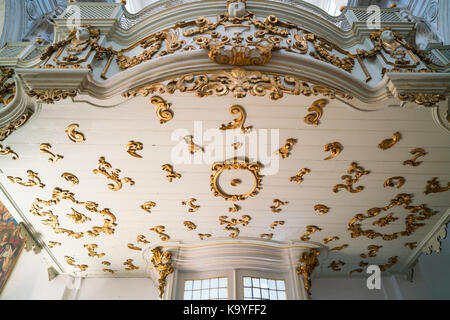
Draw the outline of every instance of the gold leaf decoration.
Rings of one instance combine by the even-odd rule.
[[[360,257],[365,258],[371,257],[375,257],[380,248],[382,248],[382,246],[372,245],[367,246],[368,250],[369,250],[367,254],[363,253],[364,254],[360,254]]]
[[[401,138],[401,136],[399,132],[395,132],[392,139],[386,139],[381,142],[378,146],[379,149],[386,150],[394,146]]]
[[[98,168],[93,170],[94,175],[99,173],[105,176],[106,178],[111,180],[115,182],[115,186],[114,184],[109,184],[107,185],[110,190],[117,191],[121,189],[124,183],[129,183],[132,187],[135,183],[131,178],[127,177],[120,179],[119,174],[122,171],[119,169],[113,169],[110,163],[107,162],[104,157],[100,157],[99,160]],[[112,169],[110,172],[106,171],[109,169]]]
[[[61,246],[61,243],[59,242],[49,241],[48,247],[51,248],[52,248],[56,246]]]
[[[156,205],[156,203],[152,201],[149,201],[145,202],[145,203],[141,205],[141,208],[145,211],[149,213],[151,213],[151,208],[155,207]]]
[[[348,175],[342,175],[341,179],[346,181],[346,184],[339,184],[334,186],[332,191],[336,193],[340,191],[340,189],[344,189],[348,191],[348,192],[355,193],[361,192],[364,188],[364,186],[360,186],[356,187],[356,189],[353,188],[353,184],[357,182],[363,175],[366,175],[370,173],[370,171],[364,170],[362,167],[358,166],[356,162],[352,162],[350,167],[347,171]],[[354,178],[349,174],[351,174],[355,173],[355,177]]]
[[[241,133],[244,134],[250,132],[252,128],[252,126],[244,127],[244,124],[246,119],[246,115],[245,111],[242,106],[238,105],[233,105],[229,110],[232,115],[238,115],[238,118],[234,119],[233,122],[228,123],[227,125],[223,124],[221,125],[220,130],[226,130],[240,128]]]
[[[18,160],[19,158],[19,156],[14,151],[9,148],[11,147],[5,147],[3,150],[3,147],[0,143],[0,155],[12,155],[12,159],[14,160]]]
[[[1,77],[0,78],[0,104],[2,104],[2,108],[7,106],[14,98],[16,94],[16,86],[15,81],[9,81],[13,79],[14,75],[14,70],[11,68],[7,68],[3,66],[0,66]]]
[[[311,125],[318,126],[320,122],[318,121],[322,118],[323,112],[323,108],[330,102],[326,99],[321,99],[314,101],[311,106],[307,110],[311,113],[304,117],[304,122],[309,125]]]
[[[2,141],[6,139],[13,132],[19,128],[27,122],[33,114],[33,113],[34,112],[29,109],[27,109],[23,115],[22,115],[17,119],[8,123],[7,123],[1,127],[0,128],[0,141]]]
[[[143,235],[138,235],[137,237],[137,241],[142,243],[147,244],[151,242],[145,239],[147,238]]]
[[[290,138],[286,140],[286,142],[285,146],[279,149],[276,153],[277,154],[281,155],[281,156],[283,159],[288,157],[290,154],[290,152],[295,144],[297,143],[297,140],[292,138]]]
[[[261,238],[265,238],[269,240],[271,240],[273,236],[273,233],[264,233],[266,234],[261,234],[260,236]]]
[[[134,157],[138,158],[142,158],[143,157],[135,152],[142,150],[143,150],[143,145],[141,142],[137,142],[132,140],[127,143],[127,153]]]
[[[11,182],[20,184],[21,185],[27,187],[32,187],[37,186],[41,188],[45,188],[45,184],[43,184],[38,176],[38,173],[36,173],[31,170],[27,170],[28,177],[28,181],[23,183],[22,178],[9,176],[7,177]]]
[[[100,253],[100,254],[94,251],[96,250],[98,246],[95,244],[85,244],[84,247],[88,250],[89,254],[87,254],[91,257],[96,257],[101,258],[106,255],[104,253]]]
[[[190,198],[190,199],[186,201],[182,201],[181,203],[182,205],[186,205],[190,207],[188,210],[188,211],[192,213],[197,212],[200,207],[199,205],[195,205],[194,202],[198,201],[194,198]]]
[[[395,221],[399,219],[397,217],[392,217],[392,213],[389,213],[388,215],[373,222],[372,225],[377,225],[380,227],[384,227],[390,224],[390,223]]]
[[[323,241],[326,245],[327,244],[332,241],[336,241],[340,239],[338,236],[332,236],[328,238],[324,238]]]
[[[176,173],[173,171],[173,167],[169,164],[165,164],[163,165],[162,166],[162,170],[166,172],[168,172],[167,173],[166,177],[169,182],[172,182],[173,179],[179,179],[181,178],[181,174]]]
[[[86,271],[88,267],[89,266],[82,264],[84,265],[77,265],[74,258],[69,256],[65,256],[64,258],[66,259],[67,264],[68,264],[81,270],[82,271]]]
[[[122,264],[128,267],[125,268],[126,271],[131,271],[140,269],[139,268],[139,267],[134,265],[133,263],[133,259],[128,259]]]
[[[275,229],[274,228],[279,225],[284,225],[285,223],[285,221],[273,221],[270,226],[271,229]]]
[[[170,104],[168,103],[162,98],[158,96],[153,96],[150,100],[151,104],[155,105],[155,112],[157,116],[160,121],[160,124],[163,124],[173,119],[173,113],[171,109],[170,108]]]
[[[169,274],[173,273],[174,269],[171,263],[171,252],[167,250],[163,252],[160,246],[152,250],[153,255],[151,259],[151,262],[156,271],[158,272],[159,276],[158,282],[159,284],[158,288],[159,292],[159,297],[162,298],[165,289],[166,283],[166,279]]]
[[[69,97],[74,97],[78,94],[77,90],[69,90],[57,89],[51,88],[53,89],[39,89],[29,90],[25,92],[31,97],[36,97],[38,101],[48,104],[53,104],[56,102]]]
[[[305,174],[309,174],[311,171],[310,169],[306,168],[302,168],[297,174],[296,176],[293,176],[289,178],[289,181],[294,181],[298,184],[299,184],[303,181],[303,177]]]
[[[104,272],[108,272],[112,274],[116,273],[115,272],[114,270],[105,268],[101,270]]]
[[[441,101],[445,101],[446,97],[444,95],[418,92],[420,93],[399,93],[397,96],[400,100],[408,102],[412,102],[427,107],[432,107],[439,103]]]
[[[67,214],[66,216],[72,219],[76,223],[80,224],[83,223],[87,221],[91,221],[91,219],[83,214],[75,210],[76,209],[71,208],[72,212],[72,214]]]
[[[319,215],[321,215],[325,214],[329,212],[329,208],[326,206],[322,204],[318,204],[314,206],[314,210],[316,211],[319,210]]]
[[[437,193],[448,191],[450,188],[450,182],[447,183],[447,187],[441,187],[437,177],[433,177],[432,179],[427,181],[427,184],[425,188],[424,194]]]
[[[76,129],[80,126],[77,124],[71,124],[66,128],[66,132],[68,137],[72,142],[77,143],[81,143],[85,141],[86,140],[84,136],[85,135],[80,132],[76,131]]]
[[[387,179],[384,183],[384,187],[395,187],[400,188],[405,182],[405,178],[400,176],[395,176]],[[397,187],[396,185],[397,183]]]
[[[234,204],[233,207],[229,208],[228,209],[229,212],[231,213],[235,213],[239,211],[240,209],[240,207],[236,204]]]
[[[308,225],[306,228],[306,232],[299,238],[303,241],[311,240],[310,239],[310,235],[318,231],[319,231],[323,230],[321,228],[314,225]]]
[[[60,155],[55,155],[47,149],[51,149],[51,145],[47,143],[43,143],[40,145],[40,149],[41,153],[44,153],[49,155],[50,157],[48,160],[49,162],[54,163],[58,161],[59,159],[63,159],[64,157]]]
[[[282,206],[283,204],[283,206],[287,204],[289,202],[285,202],[278,199],[274,199],[273,201],[274,205],[270,207],[272,212],[277,213],[279,213],[281,211],[280,206]]]
[[[225,230],[232,231],[229,235],[231,238],[235,238],[239,235],[240,231],[236,226],[238,225],[247,226],[249,222],[251,219],[251,217],[247,215],[243,215],[240,219],[231,218],[228,222],[228,217],[226,216],[221,216],[219,217],[220,225],[226,224],[225,225]]]
[[[211,234],[206,234],[198,233],[199,238],[202,240],[204,240],[204,238],[208,238],[211,237]]]
[[[345,262],[344,262],[340,260],[336,261],[332,261],[328,267],[329,268],[330,268],[334,271],[340,271],[343,270],[339,267],[345,265]]]
[[[330,250],[333,251],[339,251],[344,249],[348,247],[348,244],[343,244],[343,245],[331,248]]]
[[[317,257],[321,253],[316,249],[310,249],[309,252],[303,252],[300,257],[300,266],[296,270],[297,274],[301,274],[303,278],[304,286],[309,298],[311,295],[311,275],[316,267],[320,265]]]
[[[428,153],[422,148],[416,148],[412,150],[409,152],[413,155],[416,154],[413,158],[409,160],[405,160],[403,163],[403,165],[410,165],[415,167],[421,164],[423,162],[421,161],[415,161],[420,157],[422,157],[426,155]]]
[[[339,155],[342,150],[343,147],[342,146],[339,142],[333,142],[325,145],[323,149],[325,153],[326,152],[330,151],[331,153],[332,154],[327,157],[323,159],[325,160],[329,160]]]
[[[164,233],[165,231],[165,226],[159,225],[152,228],[151,228],[148,230],[156,232],[158,234],[162,241],[168,241],[170,238],[171,237]]]
[[[193,142],[193,138],[194,139],[192,135],[187,135],[189,136],[184,137],[184,140],[188,146],[189,153],[191,154],[195,154],[195,152],[199,151],[204,152],[204,148],[197,145]]]
[[[184,224],[184,226],[186,226],[188,230],[188,231],[192,231],[196,229],[197,227],[193,222],[189,221],[185,221]]]
[[[71,173],[66,172],[62,174],[61,177],[67,181],[72,183],[73,187],[74,186],[78,184],[79,184],[79,180],[75,175]]]
[[[131,243],[128,243],[127,246],[128,248],[134,250],[138,251],[142,251],[142,248],[138,247]]]

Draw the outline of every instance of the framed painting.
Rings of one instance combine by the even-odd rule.
[[[0,201],[0,292],[2,291],[5,284],[24,246],[24,240],[20,238],[18,224],[4,205]]]

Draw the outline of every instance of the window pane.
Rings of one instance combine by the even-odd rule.
[[[283,280],[276,280],[277,290],[285,290],[285,285]]]
[[[219,297],[220,299],[227,298],[228,296],[227,292],[227,288],[220,288],[219,291]]]
[[[201,280],[195,280],[193,283],[193,289],[196,290],[201,289]]]
[[[268,288],[268,280],[266,279],[262,279],[261,277],[260,282],[261,288]]]
[[[210,287],[209,284],[209,279],[205,279],[203,280],[202,281],[202,289],[208,288]]]
[[[245,287],[250,287],[252,286],[252,282],[250,277],[243,277],[244,288]]]
[[[269,294],[268,289],[261,289],[261,297],[264,299],[269,299]]]
[[[209,299],[209,291],[208,289],[204,289],[202,290],[201,291],[201,299],[204,300]]]
[[[275,280],[270,280],[269,278],[268,282],[268,286],[269,288],[274,290],[276,289],[276,285]]]
[[[286,300],[286,295],[285,291],[279,291],[277,292],[278,294],[278,299],[281,300]]]
[[[248,298],[252,297],[252,289],[250,288],[244,288],[244,297],[250,297]]]
[[[257,278],[252,278],[252,281],[253,287],[260,287],[259,279]]]
[[[219,278],[219,287],[227,287],[227,278]]]
[[[200,291],[198,290],[194,291],[193,290],[193,294],[192,299],[195,300],[200,300]]]
[[[276,291],[272,290],[269,291],[270,295],[270,300],[277,300],[278,296],[277,298],[277,295]]]
[[[218,278],[212,278],[214,279],[210,279],[210,287],[213,288],[217,288],[218,286]]]
[[[253,297],[258,298],[260,298],[261,297],[260,290],[259,288],[253,288]]]
[[[190,281],[185,281],[185,288],[183,289],[188,290],[192,290],[193,281],[192,281],[188,280]]]
[[[210,292],[210,299],[218,299],[219,295],[218,297],[218,289],[211,289]]]
[[[185,291],[184,294],[184,300],[191,300],[192,298],[192,291]]]

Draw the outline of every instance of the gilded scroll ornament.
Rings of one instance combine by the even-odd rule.
[[[319,126],[320,121],[318,121],[322,118],[323,112],[323,108],[330,102],[326,99],[321,99],[314,101],[311,106],[307,110],[311,113],[304,117],[304,122],[309,125]]]
[[[91,219],[83,214],[77,211],[72,208],[71,207],[72,213],[73,214],[67,214],[66,216],[73,220],[74,222],[79,224],[84,223],[88,221],[91,221]]]
[[[149,213],[151,213],[151,209],[156,206],[156,203],[152,201],[149,201],[145,202],[145,203],[141,205],[141,208],[145,211]]]
[[[386,150],[394,146],[401,138],[401,136],[399,132],[395,132],[392,139],[386,139],[381,142],[378,146],[379,149]]]
[[[85,141],[86,140],[83,133],[76,131],[76,129],[80,126],[77,124],[71,124],[66,128],[66,132],[68,137],[72,142],[77,143],[81,143]]]
[[[284,225],[285,223],[285,221],[273,221],[270,226],[271,229],[275,229],[274,228],[279,225]]]
[[[170,108],[170,104],[168,103],[162,98],[158,96],[153,96],[150,100],[151,104],[155,105],[155,111],[156,115],[160,121],[160,124],[163,124],[173,119],[173,113],[171,109]]]
[[[122,264],[128,267],[125,268],[126,271],[131,271],[140,269],[139,268],[139,267],[134,265],[133,263],[133,259],[128,259]]]
[[[370,245],[366,248],[369,250],[367,254],[363,253],[364,254],[360,254],[360,257],[365,259],[366,258],[371,257],[375,257],[379,250],[379,249],[383,247],[384,246]]]
[[[117,191],[121,189],[124,183],[129,183],[132,187],[135,183],[131,178],[127,177],[120,179],[118,174],[122,171],[119,169],[113,169],[110,163],[106,162],[104,157],[100,157],[99,160],[98,168],[93,170],[94,175],[99,173],[103,175],[108,179],[112,180],[116,183],[114,184],[109,184],[107,185],[110,190]],[[106,171],[111,168],[111,172]]]
[[[322,204],[318,204],[314,206],[314,210],[316,211],[319,210],[319,215],[321,215],[325,214],[329,212],[329,208],[326,206]]]
[[[323,230],[321,228],[314,225],[308,225],[307,227],[306,225],[306,230],[305,234],[304,234],[299,238],[303,241],[306,241],[310,240],[310,235],[318,231],[319,231]]]
[[[1,127],[0,128],[0,141],[2,141],[6,139],[10,134],[25,124],[30,118],[33,113],[31,110],[27,109],[23,115],[22,115],[17,119],[8,123],[7,123]]]
[[[273,233],[263,233],[265,234],[260,234],[260,237],[264,239],[264,238],[268,240],[271,240],[273,236]]]
[[[206,238],[210,238],[211,236],[211,234],[206,234],[198,233],[199,238],[202,240],[204,240]]]
[[[343,244],[343,245],[331,248],[330,251],[339,251],[344,249],[348,247],[348,244]]]
[[[13,160],[18,160],[19,158],[19,156],[14,151],[9,148],[11,147],[5,147],[3,150],[3,147],[0,143],[0,155],[11,155]]]
[[[195,205],[194,202],[198,201],[194,198],[190,198],[190,199],[186,201],[182,201],[181,204],[184,205],[191,207],[187,210],[192,213],[197,212],[200,207],[199,205]]]
[[[88,250],[89,254],[87,254],[91,257],[94,257],[101,258],[106,255],[103,253],[98,253],[94,251],[97,249],[98,245],[94,244],[84,244],[86,245],[82,245]]]
[[[225,161],[221,163],[217,162],[212,165],[211,169],[213,173],[210,178],[211,183],[210,186],[214,196],[219,197],[219,196],[229,201],[236,201],[245,200],[246,198],[256,196],[261,188],[262,176],[259,174],[261,170],[261,165],[258,163],[250,163],[246,160],[239,160],[235,157],[232,161]],[[223,192],[218,183],[219,178],[222,172],[226,170],[247,170],[253,175],[254,179],[254,184],[250,190],[246,194],[241,194],[231,195]]]
[[[405,178],[400,176],[394,176],[396,177],[391,177],[387,179],[384,183],[384,187],[394,187],[396,186],[398,188],[402,187],[405,182]]]
[[[281,156],[283,159],[288,157],[290,154],[290,152],[295,144],[297,143],[297,140],[292,138],[288,139],[287,138],[285,146],[279,149],[276,153],[277,154],[281,155]]]
[[[15,81],[11,81],[14,75],[14,70],[10,68],[7,68],[3,66],[0,66],[0,70],[1,74],[0,79],[0,105],[1,107],[5,107],[14,99],[16,92],[16,86]]]
[[[420,157],[422,157],[426,155],[428,153],[422,148],[416,148],[410,151],[410,152],[413,156],[415,153],[415,155],[412,159],[403,161],[403,165],[410,165],[415,167],[421,164],[423,162],[421,161],[415,161]]]
[[[102,269],[103,272],[108,272],[112,274],[116,273],[115,272],[114,270],[106,268]]]
[[[147,244],[151,242],[145,239],[147,238],[143,235],[138,235],[137,237],[137,241],[142,243]]]
[[[307,168],[303,168],[299,170],[296,176],[293,176],[289,178],[289,181],[293,181],[299,184],[303,181],[303,177],[305,174],[309,174],[311,171],[311,170]]]
[[[282,201],[278,199],[274,199],[273,201],[274,205],[272,206],[270,206],[271,211],[275,213],[279,213],[281,210],[280,206],[284,206],[287,205],[288,202]]]
[[[61,173],[61,177],[67,181],[72,183],[73,187],[74,186],[78,184],[79,184],[79,180],[74,174],[66,172],[65,171],[62,175]]]
[[[324,238],[323,241],[326,245],[327,244],[332,241],[336,241],[340,239],[338,236],[332,236],[328,238]]]
[[[323,149],[325,153],[330,151],[331,153],[332,154],[327,157],[323,159],[325,160],[329,160],[339,155],[342,150],[343,147],[342,146],[339,142],[333,142],[325,145]]]
[[[162,166],[162,170],[166,172],[168,172],[167,173],[166,177],[169,182],[172,182],[173,179],[179,179],[181,178],[181,174],[177,173],[173,171],[173,167],[169,164],[165,164],[163,165]]]
[[[354,190],[353,185],[353,184],[357,182],[361,177],[370,173],[370,171],[364,170],[362,167],[358,166],[356,162],[352,162],[350,168],[346,172],[350,175],[342,175],[341,179],[346,181],[346,184],[339,184],[334,186],[332,191],[336,193],[339,192],[341,188],[342,189],[346,189],[348,192],[355,193],[361,192],[364,188],[364,186],[357,186]],[[354,178],[349,174],[351,174],[355,173],[355,177]]]
[[[51,248],[52,248],[56,246],[61,246],[61,243],[59,242],[49,241],[48,247]]]
[[[22,178],[9,176],[7,177],[11,182],[20,184],[21,185],[27,187],[32,187],[37,186],[41,188],[45,188],[45,184],[43,184],[38,176],[38,173],[33,172],[32,170],[27,170],[28,180],[28,181],[23,183]]]
[[[370,239],[374,239],[380,237],[384,240],[393,240],[398,238],[398,236],[409,236],[415,232],[418,229],[424,226],[424,223],[417,223],[420,221],[428,220],[437,213],[432,211],[423,204],[416,206],[411,206],[412,198],[411,194],[398,194],[395,198],[391,200],[389,204],[384,207],[375,207],[367,210],[367,215],[357,214],[354,218],[350,220],[348,230],[351,231],[351,237],[356,238],[364,235]],[[360,221],[361,222],[367,219],[372,218],[396,206],[401,206],[412,213],[405,217],[405,231],[397,232],[390,234],[384,234],[370,230],[362,230]]]
[[[425,188],[424,194],[437,193],[448,191],[450,188],[450,182],[447,183],[447,187],[441,187],[437,177],[433,177],[432,179],[427,181],[427,184]]]
[[[132,140],[127,143],[127,153],[134,157],[138,158],[142,158],[143,157],[135,152],[142,150],[143,150],[143,145],[141,142],[137,142]]]
[[[74,97],[78,94],[77,90],[71,90],[57,89],[51,88],[53,89],[39,89],[27,90],[26,93],[31,97],[36,97],[39,102],[42,102],[48,104],[53,104],[56,102],[60,101],[61,99],[65,99],[69,97]]]
[[[395,265],[398,261],[398,256],[393,256],[389,258],[388,259],[388,263],[384,265],[379,266],[381,271],[384,271],[390,268]]]
[[[66,259],[67,264],[69,264],[69,265],[77,268],[81,270],[82,271],[86,271],[88,267],[89,266],[82,264],[84,265],[77,265],[74,258],[69,256],[65,256],[64,258]]]
[[[417,242],[408,242],[404,243],[404,246],[406,246],[410,248],[412,250],[417,247]]]
[[[40,149],[41,153],[47,154],[51,157],[48,160],[49,162],[54,163],[58,161],[59,159],[63,159],[64,157],[61,155],[55,155],[47,149],[51,149],[51,145],[46,143],[42,143],[40,146]]]
[[[318,256],[321,253],[316,249],[310,249],[309,252],[303,252],[300,257],[300,266],[296,270],[297,274],[301,274],[303,278],[304,286],[309,298],[311,295],[311,276],[315,268],[319,266]]]
[[[446,100],[446,96],[438,94],[425,93],[419,92],[421,93],[399,93],[397,96],[401,101],[410,102],[426,107],[433,107],[440,102]]]
[[[240,206],[239,206],[236,204],[234,204],[233,207],[229,208],[228,209],[229,212],[231,213],[235,213],[239,211],[241,209]]]
[[[188,146],[189,153],[192,154],[193,154],[198,151],[204,152],[204,148],[197,145],[193,142],[193,138],[194,139],[192,135],[187,135],[189,136],[184,137],[184,140]]]
[[[159,225],[149,229],[151,231],[152,231],[156,232],[163,242],[164,241],[168,241],[170,238],[171,237],[164,233],[165,231],[165,226]]]
[[[152,250],[153,255],[151,259],[151,262],[156,271],[159,275],[158,283],[159,283],[158,289],[159,291],[159,297],[162,298],[165,290],[166,284],[166,279],[168,275],[174,272],[174,269],[172,265],[171,257],[171,252],[167,250],[163,252],[160,246]]]
[[[142,248],[138,247],[131,243],[128,243],[127,246],[129,249],[138,251],[142,251]]]
[[[183,226],[186,226],[188,231],[192,231],[196,229],[197,227],[193,222],[189,221],[185,221],[183,224],[185,225]]]
[[[381,218],[373,222],[372,225],[377,225],[380,227],[384,227],[390,224],[390,223],[395,221],[399,219],[400,218],[394,217],[393,218],[392,213],[390,213],[384,217]]]
[[[226,125],[224,124],[221,125],[220,130],[224,130],[235,129],[240,128],[241,133],[244,134],[250,132],[252,128],[252,126],[244,127],[244,124],[246,119],[246,115],[245,111],[242,106],[238,105],[233,105],[229,110],[232,115],[238,115],[238,117],[231,122]]]
[[[345,265],[345,262],[341,261],[342,260],[335,261],[333,260],[328,267],[329,268],[330,268],[334,271],[340,271],[343,270],[339,267]]]
[[[220,225],[221,225],[225,224],[225,230],[232,231],[229,235],[231,238],[235,238],[239,235],[240,231],[236,226],[238,225],[247,226],[249,222],[251,219],[251,217],[247,215],[243,215],[240,219],[231,218],[228,222],[228,217],[226,216],[221,216],[219,217]]]

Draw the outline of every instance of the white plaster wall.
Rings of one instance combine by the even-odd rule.
[[[322,278],[312,278],[311,296],[311,300],[383,300],[387,298],[383,289],[385,279],[382,279],[381,289],[377,289],[369,290],[366,285],[366,278],[364,277],[345,278],[331,277],[326,277]]]

